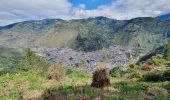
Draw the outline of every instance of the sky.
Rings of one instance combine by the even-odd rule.
[[[102,16],[106,17],[120,20],[124,20],[131,19],[137,17],[154,17],[163,14],[170,13],[170,0],[0,0],[0,26],[2,26],[17,22],[29,20],[37,20],[49,18],[59,18],[67,20],[74,19],[86,18],[91,17]]]

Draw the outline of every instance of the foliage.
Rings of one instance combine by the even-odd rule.
[[[165,54],[164,52],[164,57],[168,60],[170,60],[170,42],[167,42],[169,43],[165,45],[166,47]]]
[[[7,74],[3,76],[0,77],[0,97],[1,97],[0,99],[3,100],[9,99],[14,100],[18,100],[22,98],[23,99],[29,99],[26,97],[32,96],[30,95],[35,95],[33,94],[32,94],[34,90],[38,90],[40,91],[45,90],[46,87],[42,85],[44,84],[42,83],[45,83],[46,79],[45,80],[46,74],[41,72],[42,71],[35,70],[37,71],[31,70],[33,71],[22,72],[18,72],[14,74]]]
[[[93,51],[101,49],[104,47],[108,47],[109,45],[109,41],[108,37],[103,34],[89,33],[86,37],[82,37],[79,33],[76,39],[76,44],[77,42],[76,49],[77,49],[85,51]]]
[[[42,59],[29,49],[27,49],[25,53],[25,55],[24,59],[20,60],[19,64],[18,65],[20,70],[27,71],[33,69],[38,69],[47,70],[47,69],[49,65],[49,63],[43,59]]]
[[[121,68],[119,67],[114,67],[114,68],[110,70],[109,74],[113,77],[121,77],[121,75],[123,72]]]
[[[0,48],[0,75],[5,75],[3,74],[17,72],[18,71],[17,64],[22,58],[23,60],[24,55],[22,54],[23,53],[15,49],[9,48]]]
[[[164,80],[162,79],[162,75],[159,73],[147,73],[149,74],[145,74],[143,77],[144,81],[147,81],[156,82]]]
[[[167,71],[164,71],[162,76],[163,80],[168,81],[170,81],[170,70],[165,70]]]
[[[127,66],[127,68],[126,72],[130,73],[133,72],[134,72],[134,70],[138,69],[138,65],[133,64],[129,64],[131,65]]]
[[[150,52],[146,55],[140,58],[138,62],[139,63],[144,62],[148,61],[147,62],[151,64],[158,65],[158,66],[162,64],[165,60],[169,60],[170,54],[169,55],[170,49],[170,43],[169,42],[166,44],[161,46],[156,48],[156,49],[151,50],[151,52]]]
[[[170,90],[170,82],[169,82],[164,86],[169,92]]]

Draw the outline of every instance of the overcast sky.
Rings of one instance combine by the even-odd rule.
[[[121,20],[134,18],[137,17],[152,17],[157,16],[163,14],[170,13],[170,0],[0,0],[0,26],[3,26],[11,23],[28,20],[36,20],[48,18],[60,18],[68,20],[71,19],[79,18],[83,18],[99,16],[103,16],[107,17]]]

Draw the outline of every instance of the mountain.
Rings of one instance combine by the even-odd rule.
[[[164,14],[166,15],[161,15],[157,17],[157,19],[162,20],[170,20],[170,14]]]
[[[38,48],[42,47],[53,48],[60,47],[58,48],[69,47],[76,50],[89,51],[93,51],[101,49],[104,47],[108,47],[112,45],[116,44],[122,47],[128,51],[133,51],[132,54],[134,56],[138,56],[138,53],[145,53],[153,49],[153,48],[163,44],[167,42],[167,41],[170,36],[170,20],[162,21],[155,18],[148,17],[144,17],[136,18],[129,20],[116,20],[100,16],[100,17],[91,18],[83,19],[76,19],[67,21],[60,19],[47,19],[36,21],[35,20],[16,23],[6,26],[0,28],[0,45],[8,47],[34,48]]]
[[[148,17],[142,18],[136,18],[129,20],[116,20],[103,17],[97,17],[95,18],[79,19],[66,21],[61,19],[47,19],[36,21],[35,20],[16,23],[6,26],[0,28],[0,92],[1,100],[28,100],[62,100],[97,99],[115,99],[119,98],[122,100],[135,100],[140,98],[152,100],[156,98],[160,100],[168,100],[170,96],[169,92],[170,88],[170,45],[169,41],[170,35],[170,20],[158,20],[155,18]],[[109,88],[102,89],[104,85],[99,83],[109,83]],[[96,84],[97,88],[94,88],[92,84],[96,82],[100,84]],[[136,65],[137,58],[140,58],[138,63]],[[109,73],[107,74],[106,68]]]
[[[102,17],[98,17],[96,18],[92,18],[76,20],[65,21],[63,20],[55,20],[47,19],[39,21],[29,21],[18,23],[17,23],[3,27],[0,31],[0,40],[2,45],[16,47],[43,47],[41,46],[50,47],[74,47],[73,44],[76,44],[76,48],[77,48],[79,44],[73,43],[76,38],[78,35],[84,38],[87,37],[91,37],[88,35],[92,35],[94,32],[94,35],[99,34],[101,34],[100,35],[104,33],[105,36],[107,36],[113,32],[120,26],[115,24],[120,24],[124,23],[121,21],[117,21],[110,19]],[[95,38],[95,35],[88,39]],[[89,45],[84,49],[86,49],[90,48]]]

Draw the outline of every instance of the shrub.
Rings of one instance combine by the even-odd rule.
[[[153,82],[162,81],[162,75],[159,73],[149,73],[143,76],[144,81],[152,81]]]
[[[134,71],[133,73],[132,71],[130,78],[136,78],[141,79],[143,77],[141,72],[139,71]]]
[[[165,51],[164,56],[165,59],[170,60],[170,43],[169,41],[167,45],[165,45],[166,47]]]
[[[106,69],[97,69],[93,74],[93,79],[91,85],[92,87],[101,88],[107,87],[111,85],[110,83],[110,79],[108,74],[107,73]]]
[[[162,76],[165,81],[170,81],[170,70],[168,70],[164,72]]]
[[[32,51],[29,49],[27,50],[26,50],[24,59],[20,60],[20,61],[17,65],[20,70],[26,71],[39,69],[43,70],[47,70],[47,69],[50,64],[45,60],[38,56]]]
[[[121,68],[120,67],[116,67],[112,69],[111,69],[109,73],[112,77],[121,77],[122,72],[123,72]]]
[[[136,89],[141,90],[145,90],[151,85],[146,82],[142,82],[144,83],[139,83],[134,86]]]
[[[165,86],[166,89],[170,91],[170,82],[168,82]]]
[[[130,64],[127,69],[126,72],[130,73],[134,71],[134,70],[138,68],[138,66],[134,64]]]

